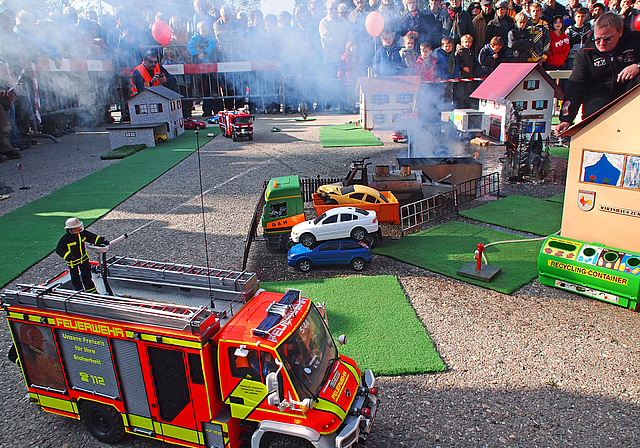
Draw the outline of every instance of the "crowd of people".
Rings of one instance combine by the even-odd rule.
[[[423,82],[487,76],[502,62],[540,62],[547,70],[572,69],[577,51],[593,39],[593,23],[606,11],[614,12],[622,18],[625,28],[633,30],[635,18],[640,14],[640,0],[607,0],[603,3],[590,0],[584,5],[578,0],[572,0],[565,6],[554,0],[544,0],[543,4],[530,0],[480,0],[463,6],[460,0],[296,0],[294,11],[263,15],[260,10],[235,11],[222,0],[193,0],[193,10],[178,6],[175,11],[138,11],[135,5],[117,9],[114,15],[98,16],[95,11],[87,10],[80,16],[74,8],[66,7],[60,12],[47,13],[36,7],[38,1],[4,0],[0,5],[0,88],[4,115],[0,111],[0,131],[2,135],[2,158],[19,158],[19,151],[33,143],[26,137],[34,111],[33,95],[20,90],[20,86],[30,86],[28,64],[48,57],[59,67],[63,58],[84,59],[111,59],[119,67],[139,67],[143,59],[164,65],[246,60],[280,60],[284,80],[285,107],[291,110],[304,95],[326,107],[338,104],[343,108],[347,97],[351,102],[356,79],[369,73],[375,76],[418,75]],[[460,83],[454,92],[452,82],[444,96],[456,106],[469,107],[470,83]],[[375,39],[367,32],[366,17],[372,11],[378,11],[384,19],[384,29]],[[153,36],[153,24],[158,21],[167,22],[171,33],[169,45],[160,45]],[[199,96],[217,96],[217,86],[201,82]],[[173,84],[187,96],[194,96],[186,88],[191,79],[186,76]],[[120,86],[127,96],[137,89],[128,81]],[[325,88],[327,79],[344,88],[338,92]],[[209,102],[206,113],[216,113]],[[344,85],[350,88],[345,96]]]

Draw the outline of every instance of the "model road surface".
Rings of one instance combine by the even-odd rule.
[[[425,271],[381,256],[376,256],[361,275],[395,274],[449,369],[445,373],[377,378],[381,402],[368,447],[569,447],[640,447],[640,315],[620,307],[543,286],[535,281],[509,296]],[[370,156],[375,163],[395,164],[395,155],[407,145],[392,143],[391,132],[375,131],[385,146],[322,149],[318,134],[318,126],[341,124],[357,116],[317,116],[314,122],[295,122],[293,117],[256,117],[254,141],[234,141],[218,136],[200,150],[209,264],[217,268],[240,270],[247,230],[265,180],[296,173],[304,177],[345,175],[352,160]],[[138,258],[189,264],[206,265],[197,152],[99,219],[88,229],[109,239],[129,232],[130,238],[111,249],[114,253]],[[15,162],[0,163],[0,179],[15,188],[10,198],[0,201],[1,215],[115,162],[99,160],[100,155],[109,151],[108,134],[102,129],[89,129],[62,138],[58,145],[41,139],[38,145],[22,153],[23,176],[30,190],[17,190],[22,184]],[[94,439],[79,421],[46,413],[27,401],[25,384],[17,366],[6,359],[11,343],[6,322],[0,323],[0,447],[107,447]],[[285,253],[269,253],[259,240],[252,248],[247,269],[264,281],[351,275],[349,268],[323,268],[304,274],[287,265]],[[54,253],[10,283],[41,283],[64,269],[64,262]],[[501,185],[501,193],[548,197],[563,191],[560,185]],[[479,149],[485,172],[494,170],[503,147]],[[117,445],[123,447],[161,447],[167,444],[129,435]],[[61,234],[66,216],[60,216]]]

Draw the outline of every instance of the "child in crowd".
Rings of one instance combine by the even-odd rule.
[[[359,77],[366,76],[366,67],[363,58],[358,52],[358,44],[354,41],[349,41],[346,46],[345,51],[338,64],[337,78],[340,80],[347,81],[350,79],[356,79]]]
[[[404,47],[400,51],[400,56],[402,60],[404,68],[403,71],[409,75],[413,73],[413,68],[419,56],[418,52],[415,47],[416,41],[418,37],[418,33],[414,31],[410,31],[403,37]]]
[[[499,52],[504,45],[503,39],[499,36],[494,36],[480,51],[478,58],[479,65],[477,69],[478,76],[487,76],[494,71],[499,63]]]
[[[552,24],[552,30],[550,34],[550,47],[549,56],[544,65],[545,70],[558,70],[566,68],[566,61],[571,47],[569,37],[565,31],[563,17],[558,15],[553,17]]]
[[[380,35],[382,44],[382,47],[377,50],[374,60],[374,69],[377,75],[382,76],[395,76],[401,74],[403,69],[402,62],[400,55],[400,49],[394,42],[394,33],[387,29],[384,29]]]
[[[463,78],[472,78],[474,75],[474,54],[472,49],[473,43],[473,38],[469,33],[461,37],[461,42],[456,51],[456,58],[457,58],[460,70],[460,76]]]
[[[414,73],[420,76],[421,82],[435,82],[437,58],[433,54],[431,44],[428,42],[423,42],[420,46],[420,56],[417,60],[414,66]]]
[[[528,16],[521,12],[514,17],[515,26],[508,34],[508,41],[507,62],[527,62],[529,51],[533,46],[533,41],[530,36],[527,29]]]
[[[216,43],[215,39],[209,37],[209,24],[205,21],[201,21],[197,23],[197,31],[190,40],[188,46],[189,53],[191,54],[194,63],[211,62],[215,62],[215,53]]]
[[[566,69],[572,69],[575,55],[580,48],[584,47],[587,42],[593,37],[593,32],[591,26],[586,20],[589,12],[587,8],[582,7],[577,9],[574,15],[574,19],[575,23],[568,28],[567,27],[566,33],[569,38],[570,47],[570,52],[567,59]]]
[[[458,78],[460,77],[459,67],[457,59],[455,55],[454,40],[450,37],[446,36],[441,39],[441,47],[437,48],[434,52],[437,59],[436,70],[436,81]],[[443,88],[443,98],[445,103],[450,103],[453,107],[454,97],[454,82],[445,82]]]
[[[456,56],[459,65],[461,78],[474,78],[474,73],[475,62],[474,59],[474,53],[472,48],[473,44],[473,37],[468,34],[461,37],[461,42],[456,51]],[[461,107],[466,108],[471,107],[473,101],[470,97],[470,95],[477,86],[476,82],[468,81],[459,84],[456,89],[457,98],[456,103]]]

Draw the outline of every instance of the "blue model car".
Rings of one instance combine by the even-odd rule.
[[[219,123],[219,119],[218,115],[215,115],[211,117],[207,120],[207,123],[212,124],[217,124]]]
[[[344,239],[340,240],[332,240],[323,242],[312,248],[305,247],[301,244],[294,245],[289,251],[287,255],[287,261],[290,266],[297,266],[300,271],[307,272],[311,270],[314,265],[326,265],[349,264],[355,271],[360,271],[364,268],[365,264],[372,260],[372,252],[368,245],[362,241],[358,242],[351,239]]]

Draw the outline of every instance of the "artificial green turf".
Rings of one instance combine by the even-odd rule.
[[[319,129],[320,136],[323,147],[340,147],[363,146],[381,146],[382,142],[369,131],[362,128],[355,123],[345,123],[347,124],[332,126],[324,126]]]
[[[556,232],[561,228],[562,210],[563,204],[519,195],[513,195],[478,207],[460,212],[461,216],[510,229],[546,236]]]
[[[325,302],[328,316],[329,326],[334,338],[343,333],[347,335],[348,340],[347,344],[339,348],[340,353],[354,359],[361,368],[368,368],[378,375],[396,375],[443,371],[447,369],[434,347],[432,341],[416,315],[397,280],[394,276],[371,276],[292,281],[269,283],[262,282],[260,286],[269,291],[283,292],[288,288],[299,289],[315,303]]]
[[[44,258],[54,250],[60,237],[64,234],[64,221],[71,216],[80,218],[86,227],[197,150],[194,131],[186,131],[184,134],[148,151],[142,151],[110,165],[95,173],[63,187],[41,198],[0,217],[0,287],[4,286],[24,271]],[[202,146],[212,138],[204,137],[199,140]]]
[[[569,148],[567,147],[552,147],[548,149],[550,154],[566,160],[568,160],[569,152]]]
[[[391,257],[416,266],[470,283],[486,287],[509,295],[538,276],[537,263],[538,254],[543,241],[539,240],[521,243],[508,243],[491,246],[486,249],[485,253],[489,265],[500,267],[501,271],[490,283],[458,276],[456,271],[470,261],[474,261],[474,253],[479,243],[486,244],[493,242],[520,239],[527,239],[508,233],[456,221],[452,221],[400,239],[373,249],[374,253]]]
[[[146,148],[146,145],[142,144],[137,145],[125,145],[117,148],[107,153],[100,156],[100,158],[104,160],[111,159],[122,159],[142,150]]]

